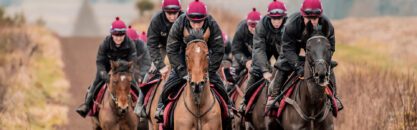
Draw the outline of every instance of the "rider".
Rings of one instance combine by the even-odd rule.
[[[90,109],[93,104],[93,99],[95,92],[99,90],[103,84],[109,80],[109,75],[108,73],[110,69],[110,60],[114,61],[119,60],[134,61],[136,58],[136,52],[135,45],[126,35],[126,26],[124,22],[117,17],[116,16],[116,20],[112,24],[110,32],[111,35],[106,37],[103,42],[99,47],[97,56],[96,63],[97,68],[96,77],[93,83],[89,88],[86,95],[85,102],[81,106],[77,108],[76,112],[80,114],[83,118],[87,115]]]
[[[186,15],[181,15],[178,19],[174,24],[169,35],[167,45],[167,52],[172,68],[172,70],[167,81],[165,85],[159,101],[157,111],[155,116],[158,120],[162,121],[163,113],[163,109],[168,100],[168,94],[179,89],[180,88],[179,84],[185,84],[187,75],[187,71],[185,63],[185,51],[186,43],[183,41],[189,37],[184,37],[184,29],[188,30],[189,33],[192,30],[203,30],[205,33],[209,28],[210,36],[207,42],[208,47],[210,52],[209,55],[210,59],[209,64],[209,77],[210,83],[214,85],[214,88],[218,91],[229,106],[229,116],[232,117],[231,110],[230,112],[231,104],[228,95],[223,87],[223,83],[218,74],[216,73],[219,68],[224,54],[223,41],[222,34],[220,28],[217,23],[212,16],[207,14],[206,6],[202,1],[196,0],[190,3],[187,10]]]
[[[163,61],[166,54],[166,44],[170,29],[171,29],[172,25],[181,14],[184,14],[181,10],[181,5],[179,0],[163,0],[162,3],[162,11],[156,14],[152,19],[148,29],[147,42],[147,44],[149,47],[150,54],[152,58],[152,61],[156,68],[159,72],[160,73],[164,75],[167,74],[168,70],[168,66],[165,65]]]
[[[256,12],[256,8],[252,8],[254,9],[248,14],[246,19],[242,20],[237,27],[237,29],[234,36],[232,46],[232,52],[234,56],[233,63],[233,67],[235,70],[234,80],[237,81],[240,76],[241,72],[246,68],[249,68],[252,61],[252,54],[253,36],[255,32],[255,28],[257,24],[261,19],[261,15],[257,10]]]
[[[281,37],[283,30],[283,26],[285,23],[287,16],[287,10],[285,4],[281,1],[275,0],[269,4],[268,8],[268,12],[267,16],[262,18],[259,24],[257,24],[253,40],[253,48],[252,57],[253,61],[252,64],[252,68],[250,71],[250,77],[247,84],[248,86],[243,100],[239,110],[242,114],[243,113],[247,104],[249,99],[256,88],[254,84],[263,78],[269,81],[272,77],[272,71],[269,62],[272,56],[278,58],[281,42]]]
[[[146,32],[143,31],[138,37],[140,41],[141,39],[146,45],[147,41],[147,36]]]
[[[136,65],[137,67],[134,71],[135,78],[139,83],[144,80],[143,79],[146,73],[147,73],[151,66],[151,59],[149,53],[145,44],[144,41],[140,40],[138,35],[135,29],[134,29],[130,26],[128,26],[127,32],[126,32],[128,37],[135,43],[135,45],[137,53]]]
[[[230,40],[228,39],[228,35],[226,33],[222,32],[223,41],[224,43],[224,47],[225,49],[223,58],[222,63],[224,74],[225,77],[228,82],[229,83],[225,85],[226,89],[229,84],[234,82],[231,70],[232,62],[232,52],[231,54],[232,49]]]
[[[228,35],[226,33],[222,32],[222,34],[224,45],[225,50],[223,58],[223,61],[229,61],[230,63],[232,62],[231,57],[231,43],[229,39],[228,40]]]
[[[272,106],[274,98],[278,96],[281,90],[284,83],[287,79],[291,72],[295,71],[298,76],[303,76],[304,72],[304,65],[298,60],[300,59],[299,54],[301,48],[305,49],[306,41],[308,38],[304,32],[305,31],[305,27],[310,21],[314,27],[320,29],[324,25],[328,25],[329,32],[323,32],[330,41],[332,54],[333,55],[335,48],[335,40],[334,29],[331,23],[327,17],[323,15],[322,5],[320,0],[305,0],[302,5],[299,12],[292,14],[289,18],[288,23],[285,27],[282,39],[283,40],[282,47],[282,51],[283,55],[280,55],[278,61],[274,66],[278,68],[273,81],[270,87],[271,92],[268,99],[267,106]],[[332,89],[334,90],[336,96],[336,88],[335,77],[333,71],[331,71],[331,79],[334,84]],[[340,111],[343,107],[339,99],[336,98],[338,103],[339,109]]]
[[[149,70],[151,66],[151,59],[148,51],[145,44],[142,40],[139,39],[139,36],[135,30],[130,26],[129,26],[127,31],[127,35],[135,44],[137,52],[136,66],[134,70],[134,76],[138,83],[140,83],[142,82],[145,75]],[[136,106],[135,107],[135,113],[141,117],[142,118],[144,118],[146,115],[142,111],[143,99],[143,95],[144,95],[142,91],[139,91],[139,94]]]

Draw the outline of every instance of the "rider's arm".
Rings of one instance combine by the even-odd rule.
[[[284,56],[287,60],[289,64],[292,68],[294,70],[296,70],[298,66],[303,66],[301,65],[300,65],[298,60],[298,56],[297,52],[299,52],[300,48],[297,47],[297,31],[293,24],[286,24],[284,28],[284,32],[282,35],[282,44],[281,48]]]
[[[140,77],[142,77],[143,78],[146,73],[147,73],[151,66],[151,59],[148,51],[144,42],[140,40],[137,40],[137,44],[136,45],[138,57],[137,61],[136,61],[139,66],[140,73]]]
[[[210,37],[208,42],[208,46],[210,50],[209,53],[210,60],[209,63],[209,72],[212,73],[217,72],[218,68],[219,69],[222,59],[224,55],[224,42],[222,36],[222,34],[220,28],[217,23],[212,17],[209,21],[211,25],[210,28]]]
[[[152,57],[152,61],[157,68],[159,70],[166,66],[164,65],[162,54],[161,56],[159,45],[162,44],[160,40],[162,38],[160,29],[158,27],[160,26],[159,15],[157,15],[153,17],[149,27],[148,29],[148,33],[147,37],[148,41],[147,44],[149,48],[151,59]]]
[[[181,44],[185,44],[183,42],[183,33],[181,27],[182,22],[184,18],[184,15],[182,15],[176,20],[172,26],[172,27],[168,36],[167,45],[166,49],[169,60],[173,70],[174,68],[180,76],[185,76],[186,74],[186,66],[182,64],[181,56],[183,55],[179,54],[181,46]]]
[[[252,56],[253,54],[252,60],[253,58],[253,64],[261,69],[262,73],[269,72],[270,72],[268,65],[269,64],[266,53],[266,39],[265,39],[267,34],[266,30],[262,23],[257,24],[257,25],[253,39],[253,49]]]
[[[235,33],[232,44],[232,53],[239,64],[244,65],[245,65],[248,60],[248,57],[242,53],[243,46],[245,46],[244,40],[245,38],[243,26],[247,26],[245,21],[243,25],[242,21],[238,26],[238,28],[236,32]]]
[[[106,52],[108,48],[108,46],[107,42],[109,42],[109,40],[112,40],[108,37],[106,37],[104,41],[100,44],[97,55],[96,60],[97,73],[98,72],[102,72],[102,71],[106,72],[106,64],[110,63],[109,62],[109,60],[107,56],[106,57]]]

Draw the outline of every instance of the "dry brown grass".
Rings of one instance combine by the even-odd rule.
[[[336,128],[349,130],[356,129],[366,130],[369,129],[417,129],[417,101],[415,100],[417,97],[417,83],[416,85],[417,77],[411,70],[410,73],[400,73],[395,70],[395,68],[389,69],[382,69],[359,63],[343,63],[337,70],[338,86],[339,86],[338,90],[344,102],[345,108],[336,120],[337,121]]]
[[[417,18],[396,18],[385,17],[381,18],[363,19],[352,18],[334,22],[336,30],[337,47],[334,59],[339,60],[340,64],[336,71],[338,82],[338,90],[346,107],[335,121],[337,121],[336,128],[349,130],[354,129],[366,130],[371,129],[410,130],[417,129],[417,70],[415,66],[416,61],[411,59],[415,59],[417,55],[411,50],[416,49],[417,43],[416,32],[411,24],[416,22]]]
[[[59,41],[55,35],[48,30],[42,27],[26,26],[20,27],[0,27],[0,57],[0,82],[2,89],[6,89],[2,100],[0,100],[2,110],[0,113],[0,129],[31,129],[35,130],[42,129],[54,129],[58,126],[67,123],[67,109],[64,104],[68,101],[68,96],[66,93],[69,85],[64,76],[62,71],[63,65],[61,59],[61,54]]]

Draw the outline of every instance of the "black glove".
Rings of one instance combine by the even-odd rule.
[[[108,82],[109,80],[109,74],[105,71],[100,71],[100,74],[99,72],[100,77],[103,81]]]
[[[188,77],[187,76],[188,74],[186,73],[188,73],[185,67],[178,67],[177,72],[178,76],[183,79],[187,80]]]
[[[301,77],[304,76],[304,67],[302,66],[298,66],[296,69],[296,71],[297,75]]]

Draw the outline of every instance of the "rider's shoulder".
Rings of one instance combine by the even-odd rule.
[[[160,11],[156,13],[152,16],[151,21],[151,23],[161,23],[164,19],[164,13],[161,11]]]

